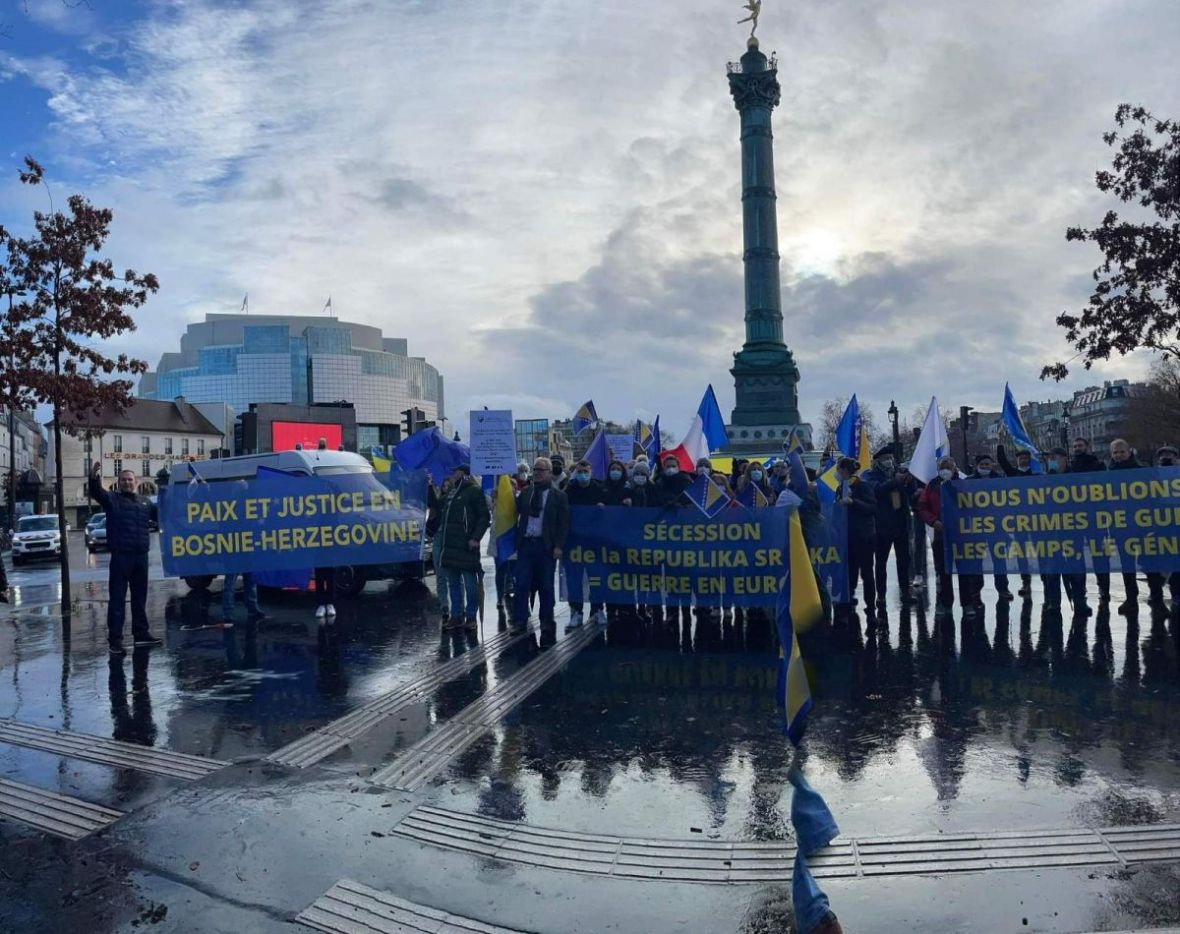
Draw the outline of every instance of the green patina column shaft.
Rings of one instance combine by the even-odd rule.
[[[776,63],[759,51],[757,39],[751,38],[740,62],[729,65],[729,85],[741,122],[742,182],[745,296],[745,344],[735,356],[731,373],[735,380],[736,402],[730,425],[792,425],[801,422],[797,398],[798,371],[791,353],[784,342],[780,292],[778,241],[771,113],[781,98]]]

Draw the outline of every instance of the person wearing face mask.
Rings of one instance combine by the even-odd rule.
[[[450,614],[443,628],[454,629],[462,628],[475,629],[477,625],[478,601],[478,575],[481,569],[480,542],[490,527],[491,519],[489,507],[479,483],[471,478],[469,465],[464,464],[455,468],[450,477],[453,491],[443,505],[438,538],[441,549],[440,562],[445,571],[449,587]]]
[[[908,495],[899,476],[895,471],[894,448],[890,443],[873,454],[873,466],[862,475],[863,480],[872,486],[876,499],[876,519],[877,535],[875,553],[875,576],[878,609],[884,611],[886,603],[887,581],[887,567],[890,551],[894,552],[896,573],[902,606],[911,603],[909,590],[910,576],[910,555],[909,546],[911,518]]]
[[[1180,570],[1169,574],[1155,572],[1147,574],[1150,601],[1153,606],[1159,607],[1163,605],[1164,598],[1163,594],[1165,579],[1171,596],[1173,615],[1180,615]],[[1157,450],[1155,457],[1155,465],[1159,468],[1174,468],[1180,465],[1180,454],[1172,445],[1164,445]]]
[[[739,497],[743,495],[750,486],[756,487],[766,498],[770,503],[774,503],[778,497],[772,490],[767,480],[767,473],[763,464],[756,462],[752,462],[747,465],[745,470],[736,477],[734,489],[734,494]]]
[[[710,476],[712,472],[712,464],[708,457],[702,457],[697,460],[695,472],[696,476]]]
[[[974,472],[966,479],[971,480],[989,480],[1002,476],[995,470],[995,463],[991,455],[985,452],[977,457]],[[972,605],[978,610],[982,610],[982,590],[984,582],[984,575],[962,575],[960,579],[961,585],[965,584],[969,586],[969,595]],[[1013,599],[1009,586],[1007,574],[995,574],[994,579],[994,585],[1001,598],[1009,601]]]
[[[1126,440],[1122,439],[1115,439],[1110,446],[1110,453],[1111,457],[1109,470],[1114,471],[1138,469],[1142,469],[1144,465],[1138,461]],[[1137,613],[1139,589],[1136,574],[1132,572],[1122,572],[1126,598],[1117,611],[1123,615],[1132,615]]]
[[[608,466],[607,477],[602,485],[604,503],[610,506],[631,505],[631,492],[628,485],[627,472],[623,463],[617,460],[612,460]]]
[[[770,470],[770,475],[767,479],[771,490],[776,496],[785,489],[789,489],[789,465],[785,458],[781,458],[776,460]]]
[[[693,505],[685,495],[685,491],[693,484],[693,476],[681,471],[679,462],[674,454],[668,454],[661,460],[661,471],[655,483],[657,505],[665,507],[685,507]]]
[[[549,459],[552,466],[551,485],[559,489],[563,489],[569,478],[565,470],[565,462],[563,457],[559,454],[555,454]]]
[[[522,460],[517,466],[516,472],[512,479],[514,490],[517,494],[528,485],[530,478],[528,464]]]
[[[628,500],[623,504],[637,507],[645,507],[657,505],[650,476],[650,469],[646,461],[637,461],[631,471],[627,484],[627,492]]]
[[[605,492],[602,484],[592,478],[592,467],[588,460],[582,459],[575,465],[565,489],[565,493],[570,507],[585,506],[603,506],[605,502]],[[583,624],[584,601],[583,600],[584,582],[581,578],[582,573],[577,566],[568,561],[563,561],[563,569],[565,574],[570,614],[567,629],[577,628]],[[597,620],[602,611],[603,603],[593,603],[591,607],[592,619]]]
[[[876,502],[873,487],[858,476],[858,464],[853,458],[843,457],[837,462],[836,474],[839,485],[835,507],[847,510],[848,558],[848,594],[850,602],[854,597],[858,579],[862,582],[866,623],[871,625],[876,620],[875,605],[876,587],[874,577],[874,567],[876,540]]]
[[[1003,444],[997,445],[996,454],[996,460],[1001,474],[1010,478],[1029,477],[1034,476],[1031,451],[1025,449],[1018,449],[1016,453],[1016,463],[1012,464],[1008,457]],[[1018,593],[1021,597],[1027,597],[1031,595],[1031,576],[1027,574],[1021,574],[1021,586]]]
[[[513,629],[520,630],[526,626],[529,616],[529,597],[534,588],[539,596],[539,616],[542,629],[552,632],[555,626],[555,597],[554,578],[556,563],[562,556],[570,526],[569,504],[566,495],[552,484],[552,465],[549,458],[539,457],[534,461],[531,483],[517,496],[516,507],[517,511],[515,579],[513,618]]]
[[[920,495],[918,501],[918,515],[934,531],[931,550],[936,573],[938,609],[944,613],[952,610],[954,597],[952,578],[947,567],[944,550],[944,532],[941,517],[941,504],[942,488],[953,481],[957,475],[957,463],[953,457],[945,456],[938,461],[938,475],[930,480]],[[962,582],[960,584],[960,602],[965,608],[967,604],[964,598]]]
[[[1084,601],[1084,575],[1040,574],[1046,609],[1059,613],[1061,609],[1061,595],[1063,578],[1067,594],[1073,599],[1076,592],[1080,592]],[[1069,455],[1064,447],[1056,447],[1047,452],[1044,462],[1047,475],[1055,475],[1069,472]]]

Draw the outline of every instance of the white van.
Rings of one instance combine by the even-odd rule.
[[[356,473],[373,474],[375,470],[368,460],[356,453],[324,450],[300,450],[251,455],[175,464],[169,479],[169,485],[176,487],[191,481],[193,472],[202,481],[213,483],[253,478],[260,467],[302,476],[327,476]],[[335,568],[335,587],[338,594],[355,597],[369,580],[420,580],[425,576],[426,562],[419,560],[386,565],[339,566]],[[207,589],[216,575],[184,577],[186,583],[192,589]]]

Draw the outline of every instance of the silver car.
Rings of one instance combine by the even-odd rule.
[[[93,553],[100,548],[107,548],[106,513],[97,513],[89,519],[86,525],[84,534],[85,542],[88,552]]]

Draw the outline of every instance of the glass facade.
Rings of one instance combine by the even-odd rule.
[[[516,451],[518,460],[527,462],[530,466],[535,458],[539,456],[545,456],[549,454],[549,419],[534,419],[532,420],[516,420],[514,426]]]
[[[383,427],[401,425],[402,411],[413,406],[424,410],[427,419],[438,420],[444,416],[443,378],[424,358],[407,356],[405,339],[384,338],[377,328],[327,319],[278,316],[208,315],[204,322],[190,325],[182,339],[180,352],[164,353],[157,371],[145,375],[138,394],[143,398],[169,400],[182,395],[189,403],[224,402],[241,414],[252,403],[270,402],[306,405],[322,402],[351,402],[364,435],[358,442],[360,450],[389,438]]]

